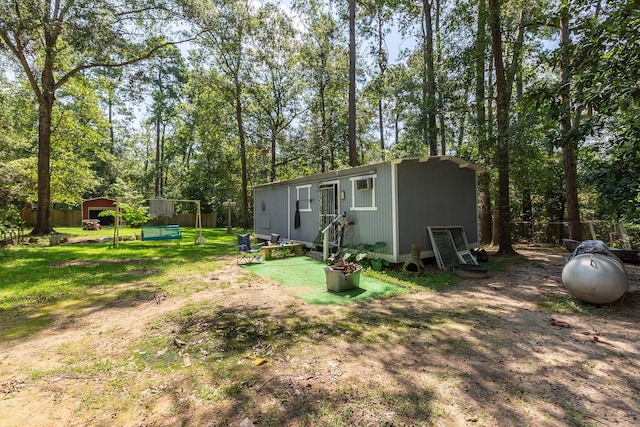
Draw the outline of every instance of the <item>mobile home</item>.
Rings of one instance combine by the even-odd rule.
[[[421,258],[434,256],[427,230],[427,226],[463,226],[470,246],[475,247],[479,244],[477,176],[483,169],[459,158],[448,156],[399,159],[323,173],[299,178],[259,185],[254,188],[254,232],[257,237],[268,241],[274,233],[312,248],[322,245],[322,230],[326,230],[330,246],[385,243],[374,255],[393,263],[403,262],[410,257],[413,244],[422,246]]]

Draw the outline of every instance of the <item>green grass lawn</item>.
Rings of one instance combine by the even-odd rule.
[[[98,240],[113,237],[113,228],[109,227],[96,231],[84,230],[80,227],[55,227],[58,233],[69,238],[71,243],[49,247],[49,238],[40,238],[38,243],[9,246],[0,250],[0,339],[17,338],[45,328],[52,320],[51,313],[63,307],[69,312],[104,303],[106,299],[123,304],[128,300],[132,302],[161,291],[176,295],[194,292],[193,287],[185,283],[184,276],[195,275],[214,269],[220,257],[234,255],[236,236],[227,234],[225,229],[204,229],[203,234],[207,243],[196,246],[197,231],[192,228],[181,228],[183,235],[182,240],[150,241],[131,240],[120,242],[119,248],[114,248],[112,239]],[[119,286],[133,281],[138,282],[135,294]],[[133,236],[138,230],[123,228],[120,232],[120,236]],[[73,243],[81,239],[91,239],[91,243]]]
[[[205,425],[213,420],[220,425],[240,425],[246,418],[262,426],[414,425],[457,424],[465,420],[478,425],[501,425],[488,416],[510,410],[504,421],[544,419],[544,408],[531,416],[534,398],[547,403],[549,419],[582,420],[582,408],[564,407],[533,391],[539,382],[538,369],[550,370],[545,352],[519,353],[527,342],[564,353],[575,350],[578,357],[554,367],[568,381],[580,376],[582,349],[594,349],[590,360],[599,360],[606,350],[607,362],[627,366],[625,359],[633,357],[584,337],[584,346],[574,339],[569,347],[564,330],[544,335],[549,344],[538,344],[542,326],[531,319],[546,323],[547,312],[579,314],[586,324],[609,314],[622,330],[637,317],[620,317],[617,307],[599,308],[597,312],[576,311],[547,283],[538,296],[551,302],[530,317],[531,288],[535,285],[527,272],[525,286],[513,286],[514,276],[496,277],[499,286],[489,288],[434,269],[423,275],[407,274],[396,268],[383,272],[364,271],[365,276],[401,287],[403,293],[375,296],[386,300],[317,306],[289,297],[313,279],[310,271],[290,283],[294,260],[285,258],[271,263],[288,276],[264,275],[279,287],[235,267],[236,236],[223,229],[204,229],[205,244],[195,245],[196,231],[185,227],[183,240],[153,241],[126,240],[114,249],[111,228],[97,231],[57,227],[59,233],[70,238],[72,243],[50,246],[48,237],[32,243],[0,248],[0,399],[2,412],[21,422],[2,425]],[[520,361],[530,374],[513,379],[504,373],[506,357],[513,363]],[[526,258],[497,258],[488,265],[491,271],[505,271],[510,263],[526,262]],[[633,384],[620,380],[614,384],[623,396],[633,396]],[[56,414],[53,422],[31,422],[35,415]],[[611,376],[597,373],[595,362],[588,373],[612,384]],[[158,295],[169,300],[165,306],[152,304]],[[123,229],[120,236],[134,236],[133,229]],[[479,403],[490,401],[492,413]],[[183,299],[203,289],[210,292]],[[534,265],[541,277],[549,273]],[[565,396],[577,395],[570,387]],[[517,297],[528,299],[519,306]],[[252,269],[268,267],[269,261]],[[103,309],[105,315],[91,316]]]
[[[131,239],[121,241],[117,248],[113,245],[113,227],[106,227],[101,230],[84,230],[80,227],[55,227],[58,233],[69,238],[69,243],[50,246],[48,237],[39,238],[38,242],[9,246],[0,250],[0,339],[21,338],[44,329],[55,320],[55,314],[62,310],[68,316],[90,307],[127,306],[150,300],[158,293],[166,293],[170,296],[188,295],[209,286],[203,277],[235,260],[236,234],[226,234],[226,228],[203,229],[206,244],[195,245],[198,234],[194,228],[182,228],[182,240],[161,240],[151,241],[131,240],[140,229],[122,228],[119,235]],[[408,275],[400,271],[390,271],[384,274],[367,271],[374,279],[409,289],[427,289],[438,290],[450,287],[458,282],[458,277],[449,273],[431,274],[423,277]]]

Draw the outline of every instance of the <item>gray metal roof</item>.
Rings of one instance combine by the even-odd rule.
[[[389,164],[399,164],[404,162],[415,161],[422,163],[438,161],[449,161],[458,164],[460,168],[468,168],[478,173],[486,172],[488,170],[462,159],[452,156],[432,156],[430,157],[418,157],[398,159],[391,160],[353,167],[344,168],[331,171],[278,181],[255,185],[253,188],[259,188],[271,186],[287,185],[296,182],[325,180],[334,177],[340,177],[365,173],[378,165]]]

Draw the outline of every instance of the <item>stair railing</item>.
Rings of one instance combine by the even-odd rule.
[[[329,254],[329,231],[335,224],[341,220],[346,218],[340,213],[331,223],[324,228],[321,232],[323,236],[323,261],[327,261]]]

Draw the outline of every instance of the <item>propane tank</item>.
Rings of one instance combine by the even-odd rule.
[[[605,304],[613,302],[622,297],[628,291],[628,281],[623,264],[617,259],[602,253],[585,253],[573,257],[564,267],[562,273],[563,284],[570,294],[580,300],[595,304]]]

